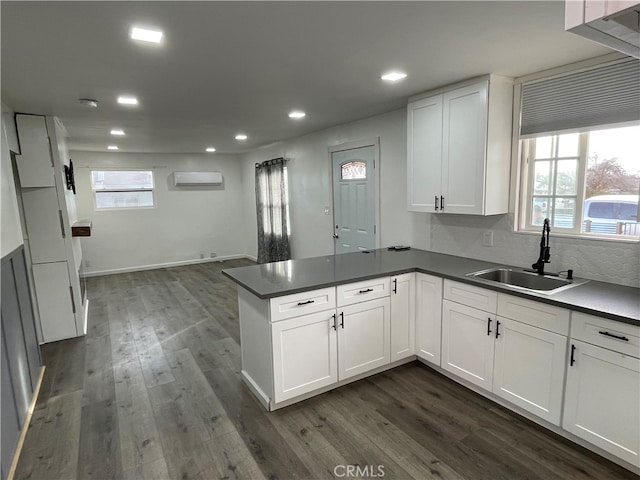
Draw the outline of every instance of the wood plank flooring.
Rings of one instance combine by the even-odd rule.
[[[245,259],[92,278],[87,280],[90,304],[88,336],[45,345],[42,350],[46,374],[15,476],[19,479],[49,480],[68,479],[317,479],[346,478],[346,465],[360,466],[361,477],[396,479],[508,480],[519,479],[639,479],[635,475],[460,386],[421,364],[414,363],[365,379],[269,414],[262,408],[240,380],[240,355],[236,287],[221,274],[221,269],[251,264]]]

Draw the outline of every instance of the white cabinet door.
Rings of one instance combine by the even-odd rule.
[[[15,116],[20,145],[21,154],[16,156],[16,160],[21,188],[34,187],[54,187],[55,185],[53,161],[51,155],[50,141],[44,116],[19,114]]]
[[[31,188],[22,190],[22,197],[25,215],[26,228],[30,247],[31,258],[33,263],[57,262],[67,260],[62,213],[59,207],[56,187],[47,187],[45,188]]]
[[[391,361],[399,360],[414,355],[415,349],[415,273],[410,273],[391,277],[391,295],[390,299],[391,303]]]
[[[334,317],[335,319],[335,309],[271,323],[273,351],[274,391],[275,401],[280,402],[337,382],[338,378],[337,367],[337,344]]]
[[[443,109],[442,194],[444,198],[442,213],[482,214],[484,194],[488,104],[488,81],[461,88],[444,94]]]
[[[443,299],[442,326],[442,368],[451,372],[462,378],[487,390],[491,390],[493,374],[495,316],[479,310]]]
[[[440,366],[441,362],[441,337],[442,315],[442,298],[443,282],[442,278],[436,277],[429,275],[418,273],[416,276],[416,318],[415,324],[416,334],[416,354],[421,358],[436,365]]]
[[[568,431],[611,453],[637,467],[640,465],[640,360],[636,358],[578,341],[571,340],[573,364],[568,367],[564,411],[563,428]]]
[[[343,307],[338,309],[338,353],[339,379],[342,380],[390,363],[390,297],[383,298]]]
[[[434,201],[438,201],[441,193],[442,135],[442,113],[443,99],[442,94],[412,102],[408,106],[408,145],[407,149],[408,161],[408,207],[409,211],[428,212],[436,212]]]
[[[567,337],[519,322],[498,316],[496,328],[493,392],[514,404],[556,425],[560,425],[567,344]]]
[[[77,336],[75,313],[67,266],[67,262],[53,262],[55,263],[33,264],[32,269],[37,300],[44,343],[60,340]]]

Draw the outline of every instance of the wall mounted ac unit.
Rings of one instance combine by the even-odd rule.
[[[174,185],[177,186],[211,185],[222,185],[223,181],[223,175],[219,172],[176,172],[174,174]]]

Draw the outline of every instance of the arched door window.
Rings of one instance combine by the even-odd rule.
[[[346,162],[341,165],[341,180],[358,180],[367,178],[366,163],[361,161],[349,161],[351,162]]]

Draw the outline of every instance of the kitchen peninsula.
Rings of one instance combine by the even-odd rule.
[[[550,294],[481,281],[467,274],[500,266],[493,263],[413,249],[400,251],[382,250],[310,258],[223,270],[224,274],[238,284],[243,380],[264,406],[272,411],[359,379],[417,359],[454,380],[552,430],[636,472],[640,471],[640,420],[637,406],[640,400],[640,289],[590,280]],[[600,405],[611,406],[603,413]]]

